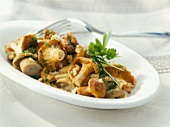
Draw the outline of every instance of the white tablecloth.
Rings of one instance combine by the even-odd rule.
[[[170,123],[169,119],[170,113],[170,73],[159,74],[161,79],[162,89],[159,95],[147,104],[135,108],[118,110],[100,110],[84,108],[75,106],[61,102],[55,100],[35,92],[23,87],[4,76],[0,72],[0,127],[73,127],[77,126],[84,127],[90,126],[97,127],[144,127],[169,127]],[[11,0],[0,0],[0,22],[4,22],[14,20],[46,20],[50,21],[63,19],[66,18],[76,18],[83,19],[98,28],[106,31],[111,30],[119,32],[120,31],[170,31],[170,0],[143,0],[139,1],[131,0],[85,0],[87,1],[75,0],[71,1],[67,0],[49,0],[48,2],[44,0],[39,0],[35,1],[31,0],[23,0],[22,2],[18,0],[13,1]],[[118,41],[137,52],[143,56],[159,56],[170,55],[170,39],[146,38],[116,38],[115,36],[114,40]]]

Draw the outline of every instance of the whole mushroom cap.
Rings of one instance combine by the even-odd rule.
[[[56,40],[50,40],[49,42],[45,42],[45,44],[41,46],[41,47],[38,51],[38,61],[42,66],[47,68],[50,71],[55,71],[57,68],[60,62],[65,58],[65,54],[63,50],[61,48],[60,41]]]
[[[88,96],[93,96],[97,98],[104,98],[106,95],[106,87],[104,83],[105,82],[101,82],[100,83],[99,78],[91,78],[88,83],[88,86],[82,86],[78,87],[77,92],[78,94]]]
[[[105,97],[106,93],[106,84],[105,86],[104,82],[100,82],[98,78],[91,78],[88,83],[89,86],[92,94],[96,97],[101,98]]]

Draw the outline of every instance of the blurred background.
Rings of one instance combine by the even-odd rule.
[[[14,20],[22,18],[28,19],[41,20],[45,19],[48,20],[55,20],[61,16],[60,12],[66,11],[64,12],[68,11],[70,12],[64,16],[72,16],[72,12],[76,12],[93,13],[100,13],[98,14],[105,13],[112,13],[110,14],[117,13],[121,14],[140,13],[146,13],[168,9],[169,9],[170,0],[118,0],[68,0],[18,0],[0,0],[0,2],[1,12],[0,12],[2,19],[3,17],[2,21],[9,20]],[[25,12],[27,12],[27,16],[26,14]],[[50,14],[47,13],[50,12]],[[12,17],[10,16],[13,15]]]

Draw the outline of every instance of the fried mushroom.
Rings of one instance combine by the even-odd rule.
[[[124,90],[123,90],[118,87],[114,87],[116,88],[111,89],[106,92],[106,98],[124,98],[125,97],[125,93]]]
[[[6,51],[8,55],[8,58],[11,60],[13,60],[15,57],[16,56],[21,53],[25,50],[30,46],[33,45],[34,47],[37,43],[37,39],[35,34],[32,33],[22,36],[22,38],[18,38],[13,42],[9,43],[6,47]]]
[[[85,53],[85,51],[83,47],[79,45],[77,45],[75,50],[76,54],[77,52],[76,57],[84,57]]]
[[[59,68],[59,65],[64,58],[65,58],[65,54],[63,50],[61,48],[60,41],[56,40],[52,40],[48,42],[44,42],[46,43],[42,46],[40,48],[38,51],[38,60],[40,64],[44,67],[45,67],[50,71],[54,71]]]
[[[64,77],[66,78],[61,78],[56,81],[58,88],[60,88],[67,91],[71,92],[75,87],[75,85],[74,85],[69,77]]]
[[[17,55],[12,62],[12,64],[16,69],[20,70],[20,62],[25,58],[31,57],[34,55],[31,53],[21,53]]]
[[[32,77],[35,77],[36,78],[40,76],[40,71],[41,73],[42,68],[38,63],[38,62],[34,60],[34,59],[30,57],[31,58],[26,58],[21,61],[20,64],[20,68],[22,72]]]
[[[72,32],[68,33],[63,36],[62,42],[63,48],[67,54],[74,54],[75,52],[76,47],[78,44],[78,42],[76,38],[73,34]]]
[[[119,68],[123,69],[123,71],[120,70],[110,66],[106,66],[105,69],[114,77],[120,80],[122,79],[126,81],[127,83],[131,83],[135,88],[136,82],[135,77],[133,76],[129,70],[126,70],[128,69],[124,66],[122,66],[118,64],[115,64],[113,65]]]
[[[51,30],[46,29],[43,31],[44,35],[44,39],[51,39],[52,36],[56,34],[57,33]]]
[[[98,78],[91,78],[88,83],[88,86],[82,86],[78,87],[77,92],[78,94],[88,96],[93,96],[97,98],[104,98],[106,95],[106,87],[104,83],[105,82],[100,81],[100,79]]]
[[[70,77],[71,78],[73,83],[77,86],[81,86],[82,82],[84,81],[87,76],[93,72],[94,72],[94,67],[96,67],[95,63],[93,63],[93,61],[91,59],[82,57],[76,57],[70,66],[69,71],[68,69],[68,73]]]

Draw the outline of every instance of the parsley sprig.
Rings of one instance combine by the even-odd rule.
[[[106,47],[110,38],[111,32],[108,32],[108,34],[104,34],[103,39],[103,43],[99,42],[101,41],[96,38],[96,40],[95,38],[96,43],[90,42],[90,45],[88,50],[88,54],[93,57],[97,57],[103,64],[107,64],[107,61],[106,63],[105,59],[110,60],[116,57],[117,57],[118,53],[117,55],[116,49],[112,48],[108,48],[107,50],[107,47]]]
[[[96,65],[98,69],[100,77],[101,76],[106,76],[106,75],[110,77],[114,82],[114,84],[118,85],[118,84],[114,77],[111,76],[104,67],[103,64],[108,65],[118,69],[121,70],[121,69],[116,67],[112,65],[110,65],[109,60],[110,60],[118,56],[117,50],[113,48],[107,48],[108,43],[111,35],[111,32],[108,32],[108,34],[104,34],[103,38],[103,42],[101,43],[99,39],[96,38],[95,40],[95,44],[94,42],[90,42],[89,48],[88,49],[87,54],[90,55]]]

